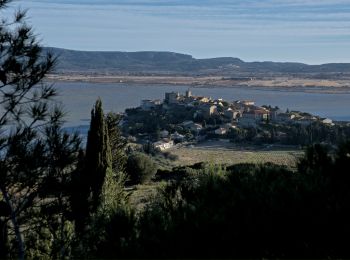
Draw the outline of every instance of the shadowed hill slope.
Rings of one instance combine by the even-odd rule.
[[[226,57],[203,59],[197,59],[189,55],[170,52],[157,52],[149,51],[133,52],[77,51],[55,48],[47,48],[45,49],[59,56],[59,63],[55,71],[62,73],[71,72],[106,73],[139,74],[176,74],[197,75],[212,74],[231,75],[258,74],[262,73],[267,74],[319,74],[330,73],[328,74],[341,73],[350,74],[350,63],[337,63],[318,65],[309,65],[301,63],[287,62],[245,62],[237,58]]]

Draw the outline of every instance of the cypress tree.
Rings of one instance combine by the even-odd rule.
[[[79,252],[79,255],[85,255],[86,258],[90,254],[94,254],[99,242],[107,240],[106,226],[121,207],[125,197],[122,182],[118,181],[115,171],[113,169],[113,161],[111,145],[109,138],[108,123],[104,115],[102,107],[102,101],[98,99],[91,113],[91,119],[90,128],[88,134],[84,164],[81,171],[77,173],[78,178],[74,178],[81,181],[75,183],[75,188],[81,190],[84,199],[79,204],[79,196],[76,196],[72,201],[75,206],[75,218],[76,230],[80,236],[83,250]],[[84,214],[79,214],[79,207],[83,207]]]
[[[102,102],[99,98],[91,112],[91,118],[90,127],[88,134],[85,156],[81,153],[80,158],[80,164],[73,177],[72,194],[71,198],[72,206],[72,215],[75,220],[76,231],[81,234],[86,233],[88,226],[97,228],[96,223],[109,215],[113,214],[118,206],[124,202],[125,195],[123,189],[123,180],[121,172],[117,177],[116,170],[121,170],[120,168],[114,169],[113,164],[113,160],[109,130],[109,120],[104,115],[102,106]],[[117,140],[112,139],[114,147]]]
[[[88,134],[87,144],[86,149],[86,174],[89,181],[90,191],[89,200],[91,204],[91,210],[95,212],[100,203],[102,188],[106,177],[106,173],[112,171],[112,159],[107,126],[105,122],[102,105],[102,102],[99,98],[96,102],[95,106],[91,113],[91,119],[90,128]]]

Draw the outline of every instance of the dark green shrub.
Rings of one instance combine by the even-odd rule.
[[[129,180],[131,184],[137,184],[146,182],[150,180],[155,174],[157,170],[156,164],[154,162],[152,158],[145,154],[141,153],[135,153],[130,155],[127,161],[126,171],[129,177]]]

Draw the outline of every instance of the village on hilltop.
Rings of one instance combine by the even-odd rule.
[[[213,99],[210,97],[196,96],[192,95],[191,91],[188,89],[184,95],[177,92],[166,92],[164,100],[142,100],[140,106],[136,108],[126,110],[126,115],[124,119],[124,130],[130,138],[137,139],[141,142],[148,142],[152,141],[155,148],[161,150],[165,150],[172,147],[176,143],[192,140],[201,141],[213,138],[223,138],[232,139],[241,135],[246,135],[253,131],[256,132],[254,138],[260,137],[259,134],[263,136],[279,140],[283,139],[288,133],[281,131],[272,130],[271,125],[276,126],[298,125],[307,126],[316,122],[330,127],[334,125],[331,119],[323,118],[306,113],[294,111],[283,111],[277,107],[265,106],[257,106],[253,100],[239,100],[230,102],[223,99]]]

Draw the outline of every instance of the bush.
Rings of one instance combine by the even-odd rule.
[[[130,183],[133,184],[137,184],[146,182],[150,180],[155,174],[157,170],[156,164],[154,162],[152,158],[145,154],[141,153],[135,153],[130,155],[127,161],[126,171],[128,175]]]

